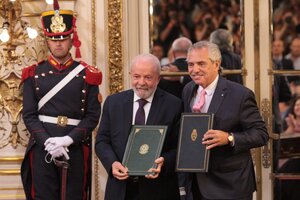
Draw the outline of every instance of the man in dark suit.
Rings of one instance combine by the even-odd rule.
[[[167,66],[162,66],[162,71],[173,72],[186,72],[187,70],[187,65],[186,58],[188,49],[192,46],[192,42],[188,38],[184,37],[180,37],[175,40],[172,44],[172,49],[173,55],[175,60]],[[164,76],[160,81],[158,86],[162,89],[180,98],[181,98],[182,94],[182,91],[185,85],[191,80],[189,76],[176,76],[172,77],[168,76]]]
[[[249,89],[241,85],[225,79],[219,75],[219,71],[221,60],[221,55],[219,49],[215,44],[205,41],[200,41],[192,46],[189,50],[187,59],[188,63],[188,70],[193,81],[186,85],[183,91],[184,111],[191,112],[200,99],[200,94],[205,89],[204,101],[204,105],[199,108],[201,112],[214,113],[214,121],[213,128],[204,134],[202,143],[210,152],[209,169],[207,173],[195,173],[198,192],[198,196],[194,194],[194,199],[219,199],[250,200],[256,188],[255,176],[250,149],[262,146],[266,144],[268,140],[268,135],[267,130],[259,112],[255,99],[254,93]]]
[[[95,149],[97,154],[108,174],[108,179],[105,192],[105,200],[133,200],[137,199],[144,200],[174,200],[179,199],[179,193],[175,168],[176,151],[179,126],[179,121],[182,110],[182,103],[180,99],[156,87],[160,78],[160,64],[158,59],[152,54],[142,54],[134,58],[131,64],[131,69],[130,73],[132,81],[132,89],[108,96],[104,104],[103,112],[98,133],[96,139]],[[135,122],[139,99],[143,99],[147,101],[144,107],[146,125],[167,125],[168,127],[161,155],[155,162],[159,165],[156,169],[151,169],[154,173],[154,175],[139,176],[138,178],[128,177],[128,169],[121,164],[131,127]]]
[[[272,42],[272,57],[276,65],[275,69],[284,70],[293,70],[294,68],[293,62],[291,59],[285,58],[283,54],[284,52],[284,43],[282,40],[278,39]],[[294,84],[292,83],[296,80],[299,80],[299,77],[297,76],[287,76],[287,78],[288,82]]]
[[[234,53],[233,50],[233,38],[230,32],[225,29],[217,29],[210,34],[210,42],[217,44],[221,52],[222,61],[221,62],[221,67],[222,67],[229,70],[240,69],[242,68],[242,64],[240,55]],[[243,79],[241,74],[230,74],[223,76],[227,79],[238,83],[243,84]]]

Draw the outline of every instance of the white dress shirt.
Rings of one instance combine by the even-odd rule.
[[[148,101],[149,102],[144,105],[145,117],[145,124],[146,124],[148,117],[151,106],[153,99],[155,91],[154,91],[152,95],[146,99],[144,99]],[[135,94],[137,93],[134,93],[133,106],[133,115],[132,124],[134,124],[135,120],[136,113],[139,107],[138,99],[142,99]]]
[[[216,88],[219,77],[218,75],[213,82],[205,88],[206,93],[205,98],[205,103],[202,108],[201,111],[201,113],[207,113],[208,109],[212,99],[214,93]],[[193,108],[193,105],[196,103],[194,102],[198,102],[200,97],[201,92],[203,89],[203,87],[199,85],[197,92],[197,94],[195,98],[191,101],[191,108]]]

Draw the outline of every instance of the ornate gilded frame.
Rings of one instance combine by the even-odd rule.
[[[109,93],[111,94],[119,92],[124,89],[124,79],[123,75],[124,73],[123,64],[124,60],[123,55],[123,45],[122,22],[123,18],[122,9],[123,7],[122,0],[114,0],[112,1],[108,1],[108,11],[107,9],[108,17],[108,22],[107,26],[108,30],[108,43],[109,47],[108,52],[108,57],[109,79]]]

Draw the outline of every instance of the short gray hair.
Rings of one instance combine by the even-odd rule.
[[[225,29],[218,29],[214,31],[210,34],[210,38],[209,41],[218,45],[218,47],[222,50],[233,51],[233,45],[232,47],[233,42],[233,38],[230,32]]]
[[[144,54],[140,54],[134,57],[131,62],[130,66],[131,68],[136,65],[136,64],[142,60],[144,61],[148,61],[152,63],[153,67],[155,67],[157,71],[158,75],[160,75],[161,69],[160,61],[159,61],[157,57],[152,54],[148,53],[142,53]]]
[[[188,54],[192,51],[196,49],[200,49],[207,48],[208,50],[208,56],[209,58],[212,62],[219,61],[221,62],[221,54],[218,46],[215,44],[211,42],[207,41],[199,41],[191,46],[188,51]]]
[[[185,37],[180,37],[173,41],[172,45],[172,49],[175,53],[176,51],[179,52],[183,52],[187,53],[188,49],[192,46],[192,44],[191,40]]]

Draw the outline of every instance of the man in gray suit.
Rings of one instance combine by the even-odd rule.
[[[158,88],[157,87],[160,77],[160,62],[154,55],[148,54],[142,54],[134,58],[131,64],[131,69],[130,73],[132,81],[132,89],[108,96],[104,104],[103,112],[96,140],[95,149],[97,154],[108,174],[108,179],[105,192],[105,200],[175,200],[179,199],[179,193],[175,169],[175,165],[177,142],[179,127],[179,121],[182,110],[182,103],[180,99]],[[154,175],[139,176],[138,178],[128,177],[128,169],[121,164],[123,158],[128,137],[131,127],[135,123],[136,115],[139,105],[138,100],[143,99],[147,101],[144,107],[146,125],[167,125],[168,127],[160,158],[155,161],[158,165],[157,169],[152,169]]]
[[[221,55],[218,46],[212,43],[205,41],[200,41],[192,46],[189,50],[187,59],[188,63],[188,70],[190,75],[193,80],[185,86],[183,92],[184,112],[198,112],[194,108],[203,97],[204,99],[204,106],[196,108],[201,112],[206,113],[214,113],[214,121],[213,128],[204,134],[202,143],[210,152],[209,169],[207,173],[195,173],[194,184],[196,181],[197,191],[194,191],[194,199],[202,199],[200,200],[215,199],[248,200],[252,199],[253,193],[256,189],[255,175],[251,155],[250,149],[262,146],[266,144],[268,140],[268,135],[267,130],[259,112],[255,99],[254,93],[249,89],[239,84],[227,80],[219,75],[219,71],[221,60]],[[201,97],[201,92],[206,94]]]

